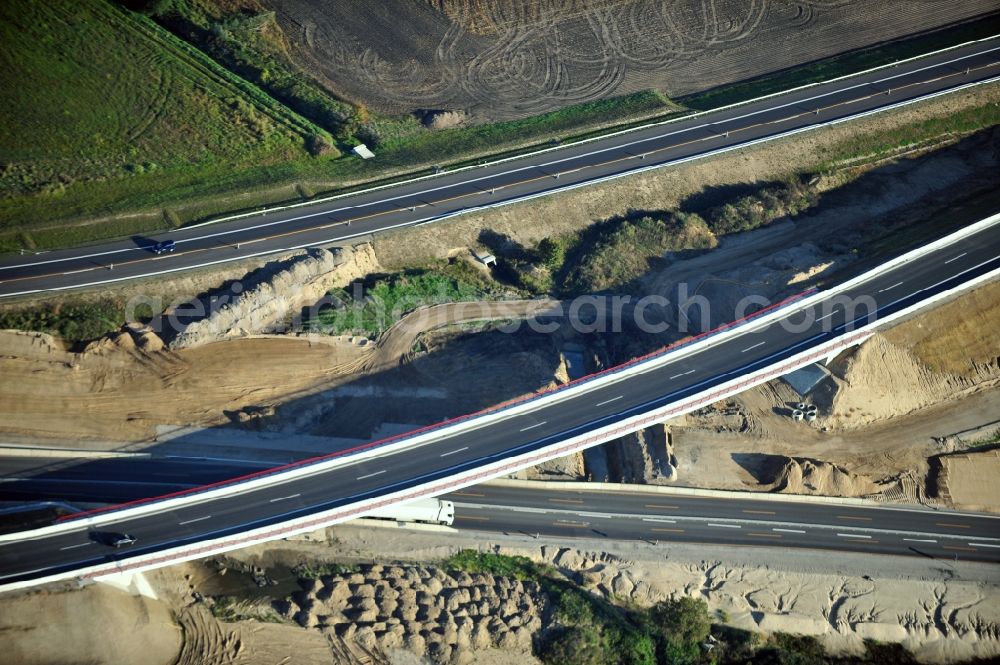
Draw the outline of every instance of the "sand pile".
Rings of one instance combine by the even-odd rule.
[[[371,245],[362,245],[357,247],[331,250],[319,248],[311,249],[290,260],[278,263],[277,272],[267,266],[194,303],[177,308],[174,317],[163,317],[162,322],[171,323],[172,318],[180,322],[181,329],[169,342],[170,349],[189,348],[215,341],[271,331],[274,327],[298,314],[303,306],[313,304],[335,286],[344,286],[353,280],[379,270]],[[170,325],[163,329],[173,335],[174,326]],[[225,302],[221,307],[215,307],[214,302]],[[195,313],[190,320],[185,317]]]
[[[306,628],[314,628],[347,641],[353,641],[365,648],[386,651],[402,648],[438,663],[470,663],[475,661],[474,652],[497,647],[507,652],[518,651],[530,654],[534,636],[542,627],[541,615],[548,601],[537,583],[479,573],[447,572],[435,567],[407,567],[374,565],[364,567],[357,573],[302,581],[303,590],[294,594],[288,601],[276,603],[283,614]]]
[[[813,494],[825,496],[839,496],[850,497],[874,494],[884,489],[866,476],[852,473],[844,468],[825,461],[803,458],[786,458],[785,462],[768,489],[770,491],[797,494]]]
[[[891,343],[883,335],[875,335],[860,347],[839,366],[834,365],[833,370],[843,382],[834,396],[829,421],[824,425],[847,429],[862,427],[876,421],[901,416],[943,401],[957,398],[981,388],[985,382],[997,374],[984,367],[982,374],[969,377],[936,372],[922,363],[908,350]]]

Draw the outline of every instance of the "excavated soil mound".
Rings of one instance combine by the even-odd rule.
[[[468,663],[470,651],[480,651],[492,648],[530,653],[534,636],[542,627],[541,617],[549,600],[537,583],[478,573],[448,572],[432,567],[407,567],[372,565],[355,574],[327,576],[312,580],[302,580],[303,590],[294,594],[288,601],[277,603],[279,611],[302,626],[321,630],[329,636],[355,642],[365,648],[386,652],[402,648],[438,663]]]
[[[769,491],[797,494],[813,494],[827,496],[843,496],[847,497],[873,494],[883,489],[868,477],[851,473],[847,469],[828,462],[803,458],[787,458],[768,488]]]
[[[347,380],[371,352],[346,342],[328,338],[317,344],[306,338],[259,338],[230,340],[178,351],[155,350],[163,344],[153,333],[139,333],[137,342],[132,341],[134,333],[120,332],[91,344],[84,353],[68,353],[49,335],[0,330],[0,431],[10,434],[71,441],[74,448],[98,446],[101,440],[140,440],[154,437],[158,425],[210,425],[230,422],[226,414],[254,408],[259,412],[302,391],[327,387]]]
[[[275,262],[200,298],[160,317],[156,326],[169,341],[170,349],[188,348],[216,341],[272,331],[276,326],[300,313],[302,307],[316,302],[335,286],[344,286],[353,280],[377,271],[378,265],[370,244],[353,248],[329,250],[320,248],[309,250],[288,260]]]
[[[876,334],[839,365],[832,368],[842,381],[832,400],[831,416],[826,425],[838,428],[853,429],[869,425],[873,422],[904,415],[946,400],[958,398],[994,384],[1000,376],[995,365],[982,365],[969,375],[963,376],[934,371],[915,357],[912,352],[888,341],[884,336]]]

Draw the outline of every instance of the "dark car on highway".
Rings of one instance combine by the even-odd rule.
[[[165,240],[158,242],[152,246],[152,250],[156,255],[173,252],[176,247],[175,240]]]

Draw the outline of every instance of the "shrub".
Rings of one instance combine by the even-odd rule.
[[[661,648],[661,657],[664,663],[680,665],[699,662],[701,655],[701,644],[710,636],[711,624],[707,603],[702,599],[683,597],[659,602],[649,610],[649,621],[655,634],[659,637]]]
[[[539,566],[526,557],[520,556],[511,556],[492,553],[484,553],[473,550],[462,550],[442,562],[442,567],[451,570],[488,573],[496,576],[511,577],[523,580],[539,578],[540,570]]]
[[[829,662],[825,655],[823,647],[815,637],[777,633],[772,636],[769,647],[759,651],[753,661],[755,665],[825,665]]]
[[[0,311],[0,329],[14,329],[43,332],[56,335],[69,342],[80,343],[92,340],[118,329],[124,321],[124,307],[122,303],[112,298],[93,302],[44,303],[36,306]]]
[[[560,621],[570,625],[578,625],[592,622],[594,617],[590,604],[579,593],[566,593],[561,598],[557,612]]]
[[[338,576],[356,573],[361,569],[357,564],[325,563],[317,564],[305,563],[294,566],[292,570],[299,578],[308,579],[317,579],[327,576]]]
[[[636,219],[612,220],[588,229],[578,240],[574,254],[568,261],[571,266],[561,278],[561,290],[567,294],[581,294],[623,288],[650,269],[650,263],[661,258],[667,252],[688,249],[704,249],[712,246],[713,240],[703,219],[695,213],[674,212],[660,218],[646,216]]]
[[[780,217],[797,214],[815,204],[818,198],[814,191],[797,178],[784,183],[763,187],[754,193],[712,208],[707,211],[706,218],[709,228],[717,235],[723,235],[755,229],[769,224]]]
[[[170,228],[180,228],[183,223],[176,211],[168,208],[163,210],[163,218]]]
[[[311,155],[315,157],[324,156],[336,156],[337,150],[326,136],[314,133],[309,135],[306,139],[306,148]]]
[[[366,286],[364,299],[360,302],[352,301],[351,294],[344,290],[331,291],[328,296],[346,306],[321,310],[316,317],[305,324],[311,330],[337,334],[352,331],[363,332],[373,336],[379,334],[412,310],[420,306],[451,302],[480,300],[500,295],[484,284],[481,277],[472,275],[460,266],[449,266],[441,268],[411,271],[407,273],[400,273],[381,278]]]
[[[537,261],[551,270],[556,270],[562,267],[565,260],[566,253],[566,249],[563,243],[550,237],[546,237],[540,241],[536,248],[534,253]]]
[[[540,658],[548,665],[605,665],[613,661],[606,649],[596,628],[592,626],[583,627],[577,626],[565,626],[553,630],[551,635],[545,642],[540,650]]]

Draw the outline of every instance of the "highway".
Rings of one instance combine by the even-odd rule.
[[[440,497],[456,503],[455,527],[464,530],[513,533],[537,537],[563,537],[618,540],[641,540],[664,543],[675,541],[725,545],[773,546],[996,562],[1000,562],[1000,516],[895,507],[876,507],[749,499],[735,493],[729,498],[619,491],[533,489],[485,483]]]
[[[282,522],[420,486],[424,493],[442,494],[489,478],[474,471],[488,464],[496,464],[493,477],[610,437],[579,442],[575,438],[633,416],[672,405],[763,368],[774,368],[774,375],[781,374],[781,361],[833,340],[853,339],[849,330],[872,319],[882,319],[938,294],[1000,269],[1000,226],[993,224],[902,264],[884,270],[852,285],[835,299],[784,307],[769,320],[718,336],[707,346],[655,363],[631,376],[612,375],[615,380],[574,386],[504,417],[482,419],[440,429],[441,433],[417,444],[389,448],[380,454],[362,457],[348,455],[338,467],[317,469],[310,474],[245,488],[238,486],[223,496],[176,504],[150,504],[150,514],[105,514],[99,529],[127,532],[137,536],[138,544],[126,550],[112,550],[92,541],[87,520],[69,520],[56,530],[24,533],[15,539],[0,539],[0,585],[44,577],[89,566],[115,566],[123,570],[150,565],[150,561],[130,562],[135,557],[188,546],[187,556],[240,546],[253,540],[241,534],[255,528],[267,528],[255,538],[279,538],[293,530]],[[870,298],[876,309],[869,314],[850,312],[843,299]],[[162,564],[176,559],[176,553],[155,557]],[[343,517],[359,515],[360,509],[344,508]],[[983,538],[992,527],[972,531]],[[990,557],[984,548],[975,548],[977,556]],[[217,540],[212,546],[196,545],[207,539]],[[558,448],[560,442],[572,441],[566,448]],[[533,458],[531,452],[546,449]],[[315,522],[328,523],[329,516]]]
[[[195,226],[157,237],[125,239],[87,247],[0,258],[0,297],[85,286],[167,273],[303,247],[335,243],[393,229],[433,221],[466,211],[529,197],[692,158],[824,124],[1000,76],[1000,39],[993,39],[860,76],[794,91],[743,105],[499,163],[449,173],[304,206],[214,224]],[[155,242],[168,237],[176,241],[177,251],[157,256],[150,249]]]
[[[729,498],[686,495],[683,489],[667,494],[617,489],[553,489],[536,484],[530,488],[500,482],[473,486],[441,497],[457,504],[455,527],[462,530],[514,533],[536,537],[567,537],[595,539],[696,542],[710,544],[775,546],[947,558],[1000,562],[1000,516],[895,506],[860,506],[790,501],[780,496],[762,500],[731,492]],[[24,481],[0,484],[0,501],[128,501],[152,491],[171,492],[227,478],[260,466],[200,459],[155,458],[142,459],[108,459],[76,464],[67,461],[48,465],[41,480],[26,474],[43,460],[24,458],[0,458],[0,472],[5,480],[28,475]]]
[[[229,459],[225,460],[160,456],[108,459],[62,459],[38,458],[26,456],[0,456],[0,502],[28,502],[50,500],[94,504],[122,503],[151,496],[181,491],[269,468],[275,464]]]

